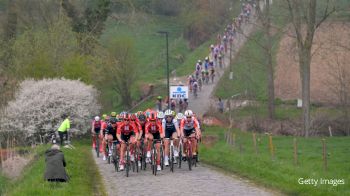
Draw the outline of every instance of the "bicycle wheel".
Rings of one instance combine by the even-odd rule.
[[[174,146],[171,145],[170,148],[170,169],[173,173],[174,171]]]
[[[128,177],[129,176],[130,158],[129,146],[127,145],[126,160],[125,167],[126,173],[126,177]]]
[[[137,174],[139,170],[138,166],[139,156],[139,151],[137,147],[136,146],[135,155],[135,162],[136,170]]]
[[[160,160],[161,168],[163,171],[164,167],[164,155],[163,150],[163,146],[161,143],[160,148]]]
[[[99,157],[99,152],[100,144],[99,139],[97,136],[96,143],[96,147],[95,148],[97,157]]]
[[[156,168],[155,164],[155,160],[154,155],[155,157],[155,153],[154,150],[155,152],[154,146],[153,144],[151,154],[151,160],[152,174],[155,174],[155,166]]]
[[[187,151],[188,152],[187,155],[187,160],[190,172],[192,169],[192,158],[193,160],[192,149],[191,142],[188,142],[187,147],[188,148]]]
[[[154,162],[154,168],[153,166],[154,170],[154,174],[156,177],[157,171],[157,151],[154,145],[154,151],[153,149],[154,154],[153,159],[154,159],[153,164]]]
[[[181,168],[182,156],[182,143],[180,143],[179,145],[179,149],[178,152],[179,150],[178,163],[178,167]]]

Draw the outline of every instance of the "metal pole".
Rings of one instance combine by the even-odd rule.
[[[169,61],[168,46],[168,32],[165,32],[166,36],[166,53],[167,69],[167,83],[168,99],[168,109],[170,109],[170,92],[169,77]]]

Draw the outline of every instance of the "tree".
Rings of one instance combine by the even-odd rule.
[[[64,114],[70,115],[74,126],[72,126],[71,131],[79,135],[84,134],[89,127],[91,117],[99,113],[100,106],[97,101],[98,93],[96,89],[83,83],[84,82],[62,79],[46,79],[37,81],[32,79],[27,79],[21,83],[13,101],[10,101],[3,114],[0,119],[0,134],[7,132],[12,132],[22,144],[27,144],[31,142],[40,141],[39,135],[43,136],[48,133],[57,129],[62,120],[61,116]]]
[[[291,18],[296,37],[297,46],[298,50],[299,63],[300,75],[302,87],[302,91],[303,125],[303,129],[305,137],[309,137],[310,123],[310,65],[312,57],[311,50],[312,48],[314,35],[316,30],[327,18],[333,11],[334,13],[335,8],[329,11],[329,0],[328,1],[321,18],[320,18],[318,22],[317,12],[317,0],[307,0],[303,1],[295,0],[286,0],[288,4],[288,8]]]
[[[257,3],[257,13],[262,24],[262,28],[264,32],[265,41],[261,48],[263,49],[264,53],[265,67],[266,65],[267,71],[267,78],[268,86],[267,84],[268,94],[268,110],[270,120],[275,118],[275,106],[274,101],[275,97],[274,88],[274,72],[273,59],[272,46],[273,38],[271,30],[271,21],[270,4],[270,0],[266,0],[265,3],[265,7],[264,11],[260,6],[260,0]]]
[[[84,15],[81,17],[77,8],[68,0],[62,0],[62,6],[66,12],[68,17],[72,18],[72,27],[73,31],[77,33],[77,37],[81,50],[82,54],[92,54],[93,52],[94,46],[98,44],[97,37],[98,39],[104,29],[104,24],[110,12],[110,4],[111,4],[110,0],[99,0],[93,4],[89,4],[81,15]]]
[[[136,76],[136,66],[135,53],[132,39],[129,37],[119,37],[109,42],[111,43],[108,48],[109,55],[108,53],[108,60],[105,67],[105,72],[107,76],[106,79],[111,83],[112,87],[121,99],[121,103],[122,103],[125,109],[129,109],[132,104],[131,90],[135,82]]]

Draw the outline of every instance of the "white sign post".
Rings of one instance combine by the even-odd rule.
[[[171,85],[173,86],[170,86],[170,96],[169,94],[170,99],[188,99],[189,92],[188,90],[188,86],[175,85]]]

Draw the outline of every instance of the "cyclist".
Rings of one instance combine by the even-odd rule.
[[[223,68],[223,59],[221,54],[218,55],[219,67],[222,68]]]
[[[180,130],[181,134],[184,138],[184,144],[186,144],[187,138],[185,137],[196,137],[198,140],[201,136],[201,133],[198,121],[194,116],[192,111],[190,110],[186,110],[185,113],[185,118],[182,119],[180,125]],[[193,154],[193,156],[196,156],[197,154],[197,140],[193,140],[192,150]],[[183,157],[187,156],[185,155],[187,154],[183,154]],[[186,146],[184,146],[184,149],[186,149]]]
[[[163,112],[162,111],[158,111],[160,112],[157,112],[157,122],[162,123],[162,119],[163,120],[165,116]],[[173,101],[175,100],[171,100],[171,109],[173,106]]]
[[[194,80],[193,85],[192,89],[193,87],[193,93],[196,98],[198,96],[197,91],[198,93],[198,84],[197,80]]]
[[[134,146],[136,143],[136,138],[138,138],[138,129],[133,122],[132,124],[131,121],[129,114],[125,113],[123,117],[123,120],[117,130],[117,138],[121,144],[120,153],[120,169],[121,171],[124,170],[124,156],[126,148],[126,142],[130,142],[130,161],[135,161],[134,158],[133,152]]]
[[[99,116],[95,116],[93,121],[92,122],[91,131],[93,142],[92,146],[93,146],[94,149],[96,146],[96,135],[99,135],[101,128],[101,123],[102,123]]]
[[[112,142],[116,140],[117,140],[116,134],[117,130],[117,120],[115,116],[114,118],[110,118],[105,131],[106,132],[105,139],[108,146],[109,152],[105,152],[105,157],[104,155],[103,160],[107,160],[106,159],[107,154],[109,156],[113,155],[112,154],[112,150],[111,152],[112,146]]]
[[[213,66],[210,70],[210,74],[211,82],[214,83],[215,71],[214,67]]]
[[[146,136],[148,139],[149,140],[147,150],[147,158],[150,159],[151,155],[150,149],[151,151],[151,145],[153,141],[153,139],[159,139],[164,138],[164,134],[162,129],[162,125],[158,122],[157,121],[156,113],[155,112],[151,112],[150,115],[149,120],[146,124],[145,128]],[[157,156],[157,160],[156,162],[157,166],[157,170],[159,171],[161,170],[160,161],[160,143],[158,143],[156,144]]]
[[[141,129],[139,129],[139,135],[137,139],[137,146],[140,150],[141,153],[143,151],[141,150],[145,150],[143,149],[141,149],[141,141],[144,141],[144,146],[147,146],[147,139],[145,137],[145,127],[147,119],[146,115],[141,111],[140,110],[137,114],[138,120],[141,127]],[[139,159],[138,162],[138,166],[141,166],[141,163]]]
[[[174,111],[168,109],[168,110],[165,111],[165,119],[163,119],[162,124],[162,129],[164,130],[165,134],[165,138],[166,140],[164,141],[165,147],[165,152],[164,165],[167,166],[169,165],[169,141],[168,139],[172,138],[174,141],[174,147],[175,145],[174,152],[174,156],[177,157],[178,157],[178,137],[180,134],[180,132],[177,120],[174,117]],[[176,159],[175,158],[174,163],[176,163]]]

